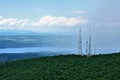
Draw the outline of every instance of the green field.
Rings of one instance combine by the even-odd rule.
[[[4,63],[0,63],[0,80],[120,80],[120,53],[115,53],[117,54],[113,54],[99,55],[89,57],[77,55],[65,55],[49,57],[44,57],[31,59],[21,60]]]

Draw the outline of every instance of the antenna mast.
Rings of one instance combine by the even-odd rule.
[[[86,56],[88,53],[88,41],[86,41]]]
[[[88,56],[92,55],[91,54],[91,31],[89,26],[89,44],[88,42],[89,46],[88,44],[89,49],[88,52]]]
[[[80,25],[79,34],[79,47],[80,53],[82,56],[82,30]]]
[[[96,53],[96,46],[94,46],[94,56]]]

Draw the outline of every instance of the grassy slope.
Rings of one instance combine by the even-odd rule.
[[[46,57],[31,59],[15,61],[6,63],[0,63],[0,80],[120,80],[120,53],[117,54],[101,55],[89,57],[81,56],[83,57],[76,55],[58,56],[50,57]]]

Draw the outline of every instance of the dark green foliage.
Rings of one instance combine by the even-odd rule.
[[[0,63],[0,80],[120,80],[120,53],[116,54],[100,55],[98,55],[89,57],[76,55],[69,55],[48,57],[44,57],[32,59],[28,59],[24,60],[15,61],[4,63]]]
[[[30,58],[34,58],[38,57],[43,56],[42,54],[34,53],[2,53],[4,54],[0,54],[0,62],[5,62],[17,60],[25,59]]]
[[[0,54],[0,62],[6,62],[18,60],[26,59],[30,58],[34,58],[46,56],[52,56],[59,55],[62,53],[52,52],[46,51],[42,51],[40,52],[35,52],[21,53],[4,53]]]

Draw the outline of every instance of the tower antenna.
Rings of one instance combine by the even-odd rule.
[[[89,48],[88,52],[88,56],[92,55],[91,54],[91,31],[89,26],[89,44],[88,42],[89,46],[88,44],[89,47],[88,50]]]
[[[96,46],[94,46],[94,56],[96,53]]]
[[[88,41],[86,41],[86,56],[88,53]]]
[[[79,46],[80,54],[83,55],[82,52],[82,29],[80,25],[79,32]]]

